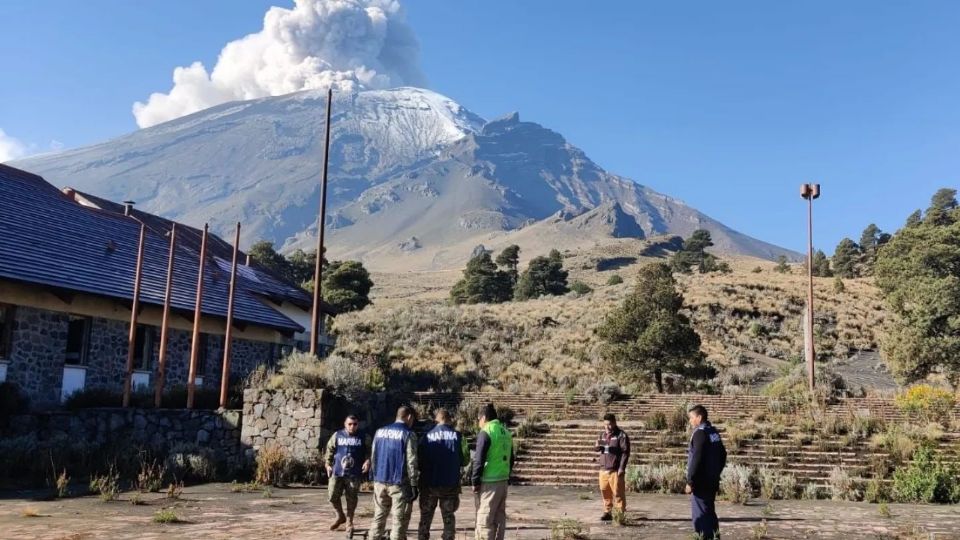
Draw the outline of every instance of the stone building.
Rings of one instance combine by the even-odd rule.
[[[160,331],[168,261],[171,221],[67,188],[60,190],[38,176],[0,164],[0,381],[16,384],[36,408],[57,404],[75,391],[87,388],[123,389],[138,246],[141,223],[147,227],[135,351],[134,386],[152,388],[157,374]],[[235,294],[230,379],[242,378],[259,364],[273,362],[293,348],[303,348],[308,341],[312,295],[251,263],[241,253]],[[201,231],[178,223],[165,372],[167,388],[187,383],[197,281]],[[213,234],[209,235],[204,279],[197,385],[220,386],[232,251],[231,245]],[[332,343],[324,334],[319,341],[328,348]]]

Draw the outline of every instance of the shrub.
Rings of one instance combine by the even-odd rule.
[[[584,295],[589,293],[593,291],[591,287],[581,281],[575,281],[570,285],[570,289],[574,292],[579,295]]]
[[[652,492],[682,494],[686,484],[686,472],[683,466],[678,464],[642,464],[629,467],[627,480],[629,488],[640,492]]]
[[[943,463],[939,458],[934,456],[932,449],[927,446],[922,446],[914,453],[914,461],[907,466],[896,470],[893,477],[893,497],[900,502],[945,503],[955,503],[960,502],[960,471],[955,465]]]
[[[178,443],[169,449],[165,463],[165,467],[176,480],[183,481],[209,482],[215,480],[217,475],[216,457],[213,451],[206,447],[202,447],[192,443]]]
[[[727,465],[721,474],[720,491],[730,502],[738,504],[746,504],[753,495],[752,480],[752,471],[749,467],[741,465]]]
[[[879,418],[872,415],[869,410],[859,410],[854,412],[852,424],[850,427],[850,431],[857,439],[864,440],[868,438],[873,434],[881,432],[885,429],[885,423],[882,418]]]
[[[869,503],[880,503],[888,501],[890,497],[889,491],[883,481],[877,478],[873,478],[867,482],[864,494],[864,500]]]
[[[118,407],[122,405],[122,394],[115,391],[103,388],[87,388],[76,391],[69,396],[63,404],[63,407],[69,410],[74,410],[88,408],[111,407]]]
[[[623,283],[623,278],[619,275],[617,274],[613,274],[615,275],[610,276],[607,281],[607,285],[614,286],[612,285],[617,285]]]
[[[566,518],[553,523],[551,527],[551,540],[579,540],[587,538],[585,535],[584,528],[580,521],[573,519]]]
[[[789,474],[784,474],[764,466],[756,470],[760,485],[760,494],[762,498],[771,499],[792,499],[796,497],[797,481],[793,475]]]
[[[156,512],[153,517],[153,522],[160,524],[168,524],[181,523],[181,520],[177,514],[173,510],[167,509],[163,509]]]
[[[69,495],[69,483],[70,479],[67,473],[65,468],[57,477],[55,482],[56,486],[57,496],[59,498],[63,498]]]
[[[589,387],[585,392],[588,399],[595,403],[599,403],[604,405],[608,405],[623,395],[620,387],[617,383],[608,381],[599,382]]]
[[[325,360],[325,379],[330,388],[334,393],[352,401],[360,400],[365,395],[369,385],[368,375],[360,365],[355,362],[337,355],[332,355]]]
[[[727,425],[723,432],[723,437],[727,445],[731,448],[740,448],[745,441],[754,440],[759,436],[759,432],[755,429],[748,427],[741,427],[732,423]]]
[[[686,404],[682,403],[678,403],[672,409],[668,418],[668,428],[672,431],[679,433],[682,433],[686,432],[689,422],[689,418]]]
[[[898,408],[905,413],[914,415],[928,421],[944,421],[950,419],[956,400],[955,395],[950,391],[924,384],[920,384],[911,387],[895,395],[895,403]]]
[[[753,273],[762,273],[762,267],[758,266],[756,266],[750,271]]]
[[[535,436],[538,434],[538,425],[542,422],[538,415],[533,415],[525,418],[516,429],[515,433],[515,437],[520,438],[527,438]]]
[[[728,368],[722,371],[718,377],[718,381],[721,386],[749,386],[757,383],[772,373],[769,369],[761,366],[749,365],[743,365]]]
[[[99,494],[101,501],[106,502],[112,501],[118,499],[120,491],[119,484],[119,474],[112,466],[104,475],[96,475],[91,477],[89,487],[92,492]]]
[[[668,425],[667,416],[661,411],[651,411],[643,420],[646,429],[655,430],[665,430]]]
[[[4,419],[12,415],[21,413],[26,411],[28,406],[28,399],[25,397],[16,384],[9,382],[4,382],[0,384],[0,419]]]
[[[841,501],[857,501],[862,499],[862,492],[859,482],[849,475],[847,471],[841,467],[835,466],[831,471],[828,480],[828,484],[831,491],[831,499]]]
[[[269,378],[268,387],[272,389],[315,389],[327,387],[327,368],[316,356],[295,350],[279,362],[279,372]]]
[[[136,485],[137,490],[144,493],[151,492],[159,492],[163,483],[163,479],[166,474],[166,468],[156,460],[148,461],[144,455],[141,455],[140,462],[141,464],[140,471],[137,476]]]
[[[285,483],[288,472],[291,465],[291,461],[286,452],[282,447],[272,445],[260,448],[256,456],[256,468],[254,481],[258,484],[280,486]]]
[[[805,500],[817,500],[825,498],[822,488],[816,484],[809,483],[804,486],[801,494],[801,498]]]
[[[169,499],[175,500],[179,500],[183,493],[184,486],[183,482],[174,482],[169,484],[167,489],[166,496]]]
[[[627,516],[625,511],[619,508],[613,508],[611,512],[611,516],[613,524],[622,527],[627,525],[628,521]]]

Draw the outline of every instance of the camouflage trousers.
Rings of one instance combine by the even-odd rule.
[[[459,507],[461,490],[459,486],[453,487],[424,487],[421,492],[419,501],[420,505],[420,518],[418,536],[418,540],[429,540],[431,527],[436,509],[439,505],[443,527],[442,540],[455,540],[456,532],[455,514]]]
[[[345,515],[352,520],[358,503],[358,495],[360,490],[361,478],[357,477],[337,477],[335,476],[329,479],[328,488],[328,499],[339,515],[344,515],[342,503],[342,499],[346,498],[346,511]]]
[[[407,499],[401,486],[386,484],[375,482],[373,495],[375,510],[369,536],[370,540],[386,540],[385,532],[387,517],[390,516],[392,521],[392,528],[389,536],[389,540],[406,540],[409,523],[412,511],[412,503]]]

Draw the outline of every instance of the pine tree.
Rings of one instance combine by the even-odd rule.
[[[875,224],[870,224],[862,233],[859,246],[861,254],[862,273],[866,275],[872,275],[877,253],[882,246],[890,240],[890,235],[881,231]]]
[[[518,300],[524,300],[536,298],[546,295],[562,295],[568,292],[567,280],[568,272],[563,269],[562,255],[556,250],[552,250],[547,257],[537,257],[530,261],[527,269],[520,277],[517,283],[514,296]]]
[[[821,250],[817,250],[814,255],[813,259],[812,270],[814,276],[819,277],[830,277],[833,273],[830,267],[830,262],[825,253]]]
[[[843,278],[853,278],[858,277],[858,270],[857,265],[860,255],[859,246],[849,238],[843,238],[836,248],[832,262],[833,269],[835,274]]]
[[[674,272],[690,274],[694,266],[700,274],[721,271],[729,266],[722,266],[716,256],[704,251],[714,245],[710,231],[703,229],[698,229],[692,233],[690,237],[684,241],[683,248],[671,257],[670,264]]]
[[[957,190],[949,188],[942,188],[936,192],[931,199],[931,203],[925,214],[924,222],[934,225],[945,225],[951,223],[955,220],[952,215],[958,204],[956,197]]]
[[[294,275],[293,270],[288,260],[275,250],[272,242],[264,240],[254,243],[247,252],[248,256],[260,266],[276,276],[291,283],[299,284]]]
[[[664,263],[653,263],[642,268],[635,288],[622,304],[611,312],[597,330],[598,335],[605,341],[601,351],[605,358],[619,368],[652,377],[659,391],[663,392],[663,373],[674,373],[694,377],[710,377],[715,371],[705,363],[705,358],[700,349],[701,339],[681,310],[683,306],[683,296],[677,291],[676,282],[669,266]]]
[[[786,256],[780,255],[777,260],[778,264],[774,267],[774,271],[778,273],[785,274],[791,274],[792,270],[789,264]]]
[[[960,222],[950,217],[956,205],[953,190],[941,190],[934,196],[931,206],[922,222],[899,230],[878,254],[875,268],[876,282],[892,315],[890,329],[882,344],[882,351],[895,376],[903,383],[922,380],[932,373],[943,373],[956,387],[960,381],[960,269]]]
[[[516,245],[510,245],[501,252],[497,257],[495,262],[499,267],[504,268],[511,279],[511,282],[514,286],[519,278],[519,271],[518,271],[520,247]]]
[[[368,272],[359,261],[334,261],[324,268],[322,274],[322,292],[324,302],[328,304],[338,313],[361,310],[371,303],[369,296],[373,283]]]
[[[306,289],[312,291],[315,273],[316,257],[316,250],[304,251],[301,249],[297,249],[287,257],[293,281]],[[325,258],[322,264],[325,269],[328,263]]]
[[[918,209],[913,212],[906,220],[905,227],[912,227],[918,225],[922,223],[922,212]]]
[[[451,298],[456,304],[495,303],[505,302],[511,298],[512,286],[509,275],[498,269],[488,252],[484,252],[469,261],[463,273],[463,278],[455,284],[451,292]]]

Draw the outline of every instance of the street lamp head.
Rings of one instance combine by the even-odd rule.
[[[807,199],[817,199],[820,195],[820,184],[801,184],[801,194],[802,198]]]

